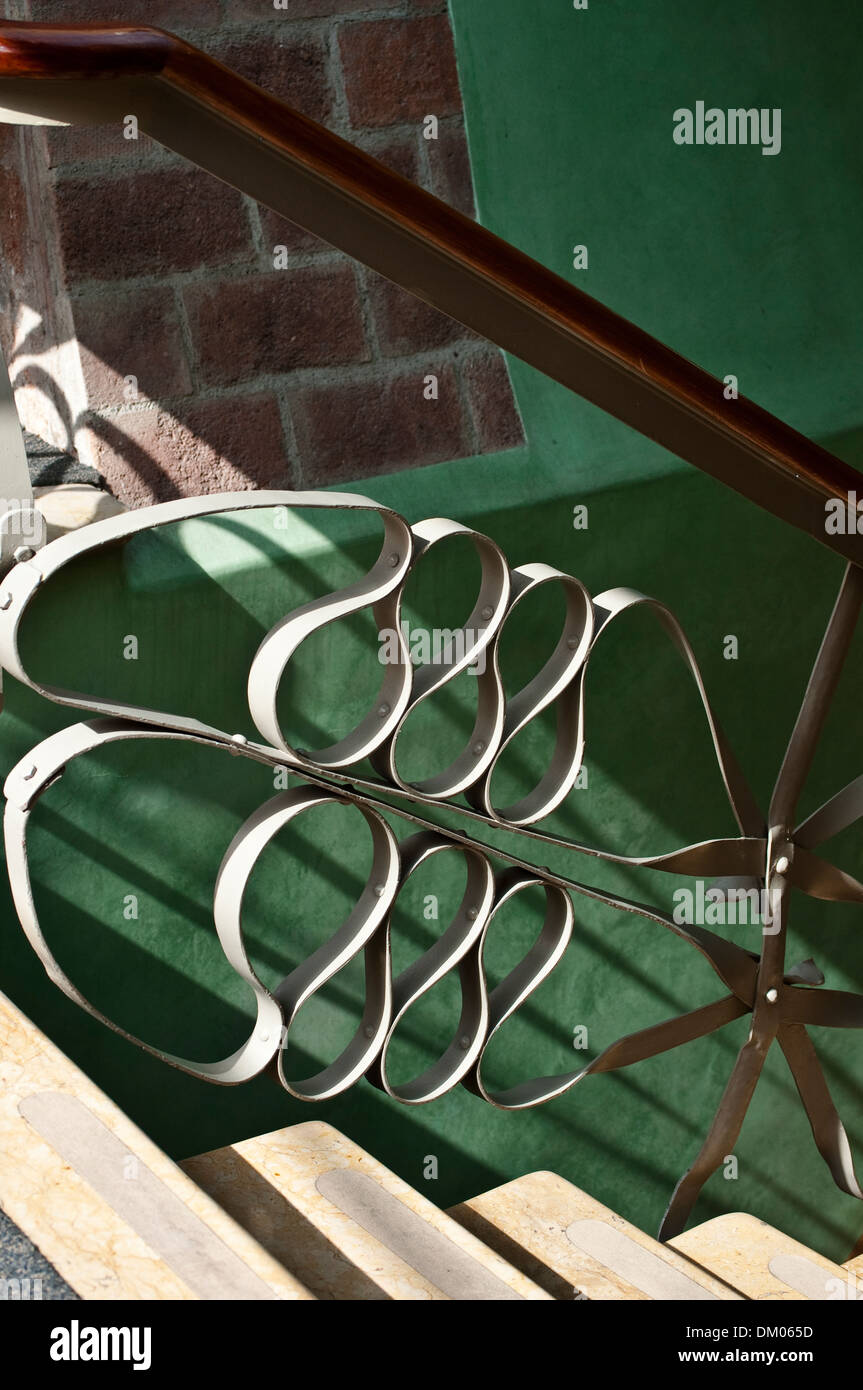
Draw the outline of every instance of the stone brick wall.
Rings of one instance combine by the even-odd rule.
[[[117,496],[132,505],[225,488],[319,485],[515,446],[523,436],[502,355],[453,321],[146,139],[126,140],[119,128],[0,128],[0,328],[27,427],[100,470]],[[49,21],[149,22],[173,30],[472,216],[473,196],[452,37],[444,0],[288,0],[287,9],[259,0],[6,0],[9,17]],[[439,378],[439,399],[425,400],[423,380],[431,372]],[[438,140],[423,138],[425,116],[438,116]],[[287,268],[273,268],[276,247],[287,247]]]

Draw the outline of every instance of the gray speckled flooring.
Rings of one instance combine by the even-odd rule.
[[[32,1299],[38,1295],[44,1300],[61,1301],[77,1300],[78,1296],[67,1284],[27,1237],[4,1212],[0,1209],[0,1301],[20,1298],[22,1291]],[[23,1280],[30,1280],[29,1290],[20,1286]]]
[[[84,483],[101,488],[105,486],[104,481],[97,472],[25,430],[24,437],[32,486],[50,486],[72,483]]]

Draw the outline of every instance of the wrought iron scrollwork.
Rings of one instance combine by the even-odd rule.
[[[863,886],[813,853],[817,846],[863,813],[863,777],[794,829],[795,806],[863,597],[862,573],[850,565],[783,765],[768,817],[763,816],[712,709],[694,653],[676,618],[660,602],[621,587],[592,598],[577,579],[541,563],[510,568],[494,541],[452,521],[436,519],[411,526],[397,513],[351,494],[245,493],[164,504],[103,522],[54,542],[5,576],[0,601],[0,662],[24,682],[60,704],[83,707],[102,716],[51,735],[12,771],[6,783],[5,835],[10,882],[22,926],[53,981],[74,1001],[137,1045],[198,1078],[233,1086],[271,1067],[290,1094],[309,1101],[332,1098],[364,1077],[407,1105],[432,1101],[459,1084],[498,1108],[517,1111],[552,1100],[587,1078],[676,1048],[751,1012],[752,1022],[705,1145],[675,1191],[661,1233],[666,1239],[682,1229],[703,1184],[735,1142],[769,1048],[778,1039],[795,1079],[818,1146],[840,1188],[861,1198],[846,1136],[806,1028],[811,1025],[863,1028],[863,996],[820,988],[824,977],[809,963],[788,969],[785,952],[789,888],[830,900],[863,902]],[[228,1058],[203,1064],[164,1053],[125,1032],[87,1001],[55,960],[39,925],[27,860],[27,822],[36,801],[71,761],[111,742],[140,738],[189,740],[293,771],[303,783],[268,800],[245,822],[225,851],[214,889],[214,922],[225,957],[255,993],[257,1018],[246,1042]],[[186,718],[40,685],[24,670],[18,648],[19,627],[37,588],[78,555],[145,530],[185,518],[275,506],[355,509],[378,513],[385,531],[379,557],[363,579],[286,614],[265,636],[249,670],[248,697],[252,719],[264,742],[253,742]],[[585,683],[591,655],[614,619],[635,606],[643,606],[663,627],[696,685],[739,836],[706,841],[653,857],[628,857],[551,835],[538,826],[570,793],[582,764],[585,736]],[[491,1039],[558,965],[572,936],[578,899],[594,900],[650,920],[695,948],[710,965],[725,991],[715,1002],[616,1040],[580,1069],[492,1090],[483,1076],[484,1055]],[[257,977],[243,941],[243,895],[259,856],[279,830],[314,807],[333,802],[354,806],[372,835],[372,867],[359,899],[337,932],[271,991]],[[481,827],[518,834],[518,844],[553,845],[616,864],[694,876],[759,879],[770,891],[776,912],[757,956],[699,925],[682,925],[652,907],[598,890],[475,837]],[[385,666],[376,700],[352,730],[326,747],[300,751],[285,735],[278,716],[279,691],[300,645],[321,627],[369,608],[379,629],[396,633],[396,659]],[[439,660],[415,669],[401,626],[405,583],[423,554],[459,535],[473,543],[480,561],[479,591],[464,628]],[[360,1026],[341,1054],[309,1078],[289,1079],[284,1065],[293,1021],[308,999],[362,951],[367,992]],[[440,853],[458,853],[466,865],[466,889],[454,917],[430,950],[393,979],[389,922],[400,891],[420,864]],[[470,738],[452,761],[416,784],[399,772],[398,742],[415,708],[479,659],[476,718]],[[388,1074],[388,1050],[403,1017],[428,990],[453,969],[459,972],[463,1008],[455,1034],[437,1061],[413,1079],[395,1085]],[[541,670],[516,695],[506,697],[498,650],[507,619],[527,595],[552,584],[562,588],[566,611],[559,641]],[[545,923],[528,955],[491,991],[486,984],[483,953],[499,912],[525,888],[538,885],[545,891]],[[534,788],[510,806],[497,806],[491,783],[509,743],[549,706],[557,713],[557,734],[551,761]],[[469,829],[458,833],[428,818],[440,804],[460,813]],[[351,770],[368,757],[378,777],[364,779]],[[411,832],[401,843],[387,820],[402,819]]]

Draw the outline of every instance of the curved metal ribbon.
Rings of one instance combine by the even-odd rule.
[[[28,560],[16,564],[0,582],[0,665],[36,692],[57,704],[82,708],[112,718],[125,718],[195,734],[223,737],[222,731],[184,716],[97,697],[38,682],[25,670],[18,645],[22,621],[41,586],[79,557],[152,529],[181,521],[235,512],[287,507],[334,508],[379,514],[385,528],[381,555],[367,576],[349,589],[326,600],[337,611],[343,603],[349,612],[373,599],[383,598],[404,581],[412,561],[410,528],[400,515],[359,495],[265,491],[232,493],[166,502],[103,520],[55,539]],[[350,607],[353,599],[364,593],[368,597]],[[320,609],[322,601],[305,607]]]
[[[283,1012],[283,1028],[277,1041],[279,1078],[286,1090],[301,1100],[326,1100],[350,1087],[363,1075],[381,1046],[391,1010],[389,971],[388,917],[399,886],[399,850],[394,836],[384,819],[363,807],[358,808],[373,837],[373,861],[364,892],[342,926],[320,947],[287,976],[271,995]],[[278,832],[309,809],[344,800],[313,786],[283,792],[264,804],[244,823],[230,844],[220,865],[214,893],[214,918],[220,942],[231,964],[240,959],[247,977],[263,990],[248,960],[243,941],[242,910],[244,894],[259,856]],[[366,1002],[360,1026],[343,1052],[322,1071],[301,1081],[289,1081],[282,1066],[290,1029],[303,1005],[361,950],[366,952]],[[374,939],[382,923],[387,925],[387,938],[383,943]]]
[[[807,1024],[863,1028],[863,996],[818,988],[824,979],[812,961],[784,970],[784,908],[780,918],[781,943],[765,935],[761,958],[698,926],[682,926],[651,906],[615,897],[424,819],[414,808],[448,805],[471,823],[617,864],[678,874],[777,883],[822,899],[863,903],[863,885],[812,852],[863,813],[863,776],[832,798],[792,833],[784,822],[768,827],[710,704],[695,654],[676,618],[664,605],[630,588],[609,589],[592,600],[580,581],[550,566],[530,563],[511,569],[495,541],[456,522],[435,518],[410,526],[397,512],[351,494],[263,492],[169,502],[101,522],[51,543],[0,580],[0,664],[45,698],[109,717],[70,727],[42,742],[7,779],[6,848],[13,895],[24,930],[51,978],[71,999],[131,1042],[194,1077],[238,1085],[271,1066],[289,1093],[310,1102],[335,1096],[363,1077],[406,1105],[431,1101],[460,1083],[499,1109],[517,1110],[548,1102],[592,1075],[622,1067],[689,1042],[752,1012],[752,1031],[738,1058],[707,1140],[675,1192],[663,1226],[664,1239],[681,1229],[704,1182],[736,1138],[771,1042],[779,1038],[820,1150],[840,1187],[861,1197],[847,1140],[807,1032]],[[307,784],[272,798],[247,820],[226,850],[214,891],[214,921],[224,955],[255,996],[256,1021],[245,1043],[227,1058],[204,1064],[168,1054],[126,1032],[86,1000],[53,957],[39,924],[27,864],[27,822],[33,805],[69,762],[109,742],[132,738],[186,739],[274,765],[287,764]],[[192,719],[41,684],[25,671],[18,647],[21,623],[39,587],[80,555],[177,520],[273,507],[355,510],[379,516],[384,531],[380,555],[360,580],[287,613],[263,638],[248,673],[249,713],[266,743],[254,743]],[[626,856],[559,837],[538,826],[571,792],[585,756],[585,680],[596,644],[617,616],[644,607],[663,627],[696,685],[739,837],[707,841],[655,856]],[[641,916],[676,934],[702,954],[729,993],[712,1003],[619,1039],[579,1069],[491,1090],[483,1073],[489,1041],[560,963],[574,929],[573,893]],[[364,891],[341,927],[271,992],[257,976],[244,945],[242,918],[244,895],[260,854],[283,827],[315,807],[330,803],[353,805],[372,836],[372,866]],[[317,750],[299,750],[286,737],[278,716],[279,692],[301,643],[329,624],[367,609],[397,643],[372,706],[348,734]],[[479,587],[470,616],[439,660],[415,669],[401,626],[405,582],[431,549],[467,539],[481,562]],[[465,896],[452,921],[430,949],[392,980],[390,919],[400,891],[417,867],[443,851],[460,853],[468,869]],[[296,1081],[285,1071],[290,1031],[303,1005],[361,951],[365,957],[366,993],[362,1020],[349,1044],[317,1073]],[[471,737],[450,764],[410,783],[399,769],[399,743],[413,712],[472,666],[476,671],[476,713]],[[463,998],[458,1028],[439,1058],[418,1076],[396,1084],[389,1075],[389,1055],[397,1030],[413,1006],[449,971],[458,970]],[[552,584],[563,590],[566,614],[558,643],[540,671],[512,696],[506,696],[498,652],[507,620],[521,602]],[[488,991],[483,962],[489,932],[517,894],[537,884],[546,892],[546,920],[532,949],[495,989]],[[534,787],[509,806],[497,805],[492,783],[512,742],[544,711],[554,707],[558,723],[554,750]],[[812,688],[826,690],[861,587],[852,575],[837,606],[836,634],[825,644],[824,671]],[[395,815],[412,826],[414,833],[399,846],[387,819]],[[817,738],[818,720],[801,715],[800,742]],[[782,772],[789,784],[801,782],[801,754]],[[354,769],[369,758],[379,780],[363,777]],[[496,874],[494,857],[510,865]]]
[[[147,530],[189,519],[277,507],[347,510],[377,514],[385,531],[378,560],[364,577],[341,590],[306,603],[284,617],[264,636],[248,672],[248,700],[253,721],[270,746],[281,750],[289,766],[337,774],[368,757],[383,777],[380,786],[416,801],[432,803],[465,792],[472,807],[492,826],[527,830],[560,805],[572,787],[582,764],[584,745],[584,683],[590,656],[600,635],[618,615],[635,606],[646,606],[665,628],[696,683],[731,807],[744,836],[743,842],[715,841],[719,853],[714,871],[708,845],[661,856],[623,856],[561,838],[549,841],[618,863],[684,873],[725,872],[754,872],[755,842],[764,836],[764,823],[710,704],[694,653],[674,616],[660,603],[629,589],[608,590],[593,602],[578,579],[541,564],[510,569],[494,541],[455,522],[436,518],[410,527],[400,515],[359,495],[328,493],[255,492],[178,500],[108,519],[53,541],[30,560],[16,565],[0,584],[0,664],[31,688],[56,703],[209,737],[225,737],[224,732],[182,715],[107,700],[39,682],[24,668],[19,648],[20,626],[39,588],[77,558]],[[284,737],[277,713],[278,692],[299,646],[321,627],[370,608],[380,629],[395,633],[397,656],[387,667],[373,706],[350,733],[325,748],[299,751]],[[471,615],[451,643],[452,656],[414,669],[401,626],[402,595],[407,579],[427,551],[452,539],[467,537],[476,548],[481,562],[481,584]],[[417,704],[440,691],[482,656],[485,668],[477,675],[477,714],[472,736],[454,762],[419,783],[407,783],[398,772],[396,745]],[[568,611],[560,641],[544,667],[521,691],[507,700],[500,672],[499,643],[505,621],[526,595],[551,582],[563,586]],[[558,714],[558,735],[551,763],[534,789],[512,807],[494,807],[490,782],[510,742],[541,712],[554,703]]]
[[[52,981],[81,1008],[150,1054],[196,1077],[226,1085],[242,1084],[275,1062],[279,1081],[295,1097],[309,1101],[329,1100],[365,1076],[397,1100],[413,1105],[434,1100],[461,1082],[499,1108],[521,1109],[553,1099],[587,1075],[627,1065],[707,1033],[751,1008],[756,966],[749,954],[703,928],[679,925],[650,908],[598,892],[521,864],[496,874],[485,849],[447,831],[425,829],[399,844],[382,814],[362,799],[323,785],[305,785],[278,794],[259,807],[239,829],[224,854],[215,883],[213,914],[219,942],[228,962],[254,992],[257,1018],[246,1042],[231,1057],[205,1064],[170,1054],[127,1032],[84,997],[53,955],[39,922],[27,862],[27,827],[33,808],[71,762],[111,743],[135,739],[188,741],[277,766],[280,753],[267,747],[104,718],[69,727],[45,739],[10,774],[6,783],[5,844],[15,905],[26,934]],[[613,1044],[577,1073],[523,1083],[503,1093],[488,1092],[482,1078],[483,1056],[491,1038],[559,964],[572,933],[574,917],[569,891],[581,892],[621,910],[638,913],[668,929],[700,952],[732,994],[710,1006],[640,1031]],[[271,991],[256,974],[245,946],[242,919],[244,897],[259,857],[279,831],[309,810],[334,802],[356,808],[372,835],[373,856],[365,888],[342,926]],[[434,945],[392,982],[389,921],[400,891],[418,867],[445,850],[463,855],[467,869],[466,891],[452,921]],[[361,951],[365,952],[366,986],[364,1013],[355,1034],[341,1054],[312,1077],[292,1081],[284,1070],[290,1030],[302,1006]],[[463,1007],[456,1034],[440,1059],[419,1076],[395,1086],[387,1075],[387,1054],[398,1026],[412,1006],[454,967],[460,974]],[[537,884],[546,891],[547,915],[539,937],[522,962],[490,993],[487,988],[483,963],[487,935],[499,913],[519,892]],[[388,806],[387,812],[413,820],[409,814]]]
[[[106,1026],[160,1060],[198,1078],[225,1085],[241,1084],[259,1074],[273,1057],[279,1044],[282,1017],[279,1005],[257,979],[242,949],[227,955],[232,967],[251,987],[255,995],[256,1017],[254,1028],[241,1048],[226,1058],[212,1063],[201,1063],[164,1052],[132,1034],[114,1022],[83,996],[53,955],[40,925],[33,894],[27,850],[27,827],[32,808],[44,792],[58,779],[69,762],[102,746],[131,737],[185,740],[206,744],[210,742],[206,735],[144,727],[117,720],[101,720],[73,725],[44,740],[11,771],[3,789],[7,801],[4,819],[4,835],[7,865],[14,904],[27,937],[51,979],[66,996]]]

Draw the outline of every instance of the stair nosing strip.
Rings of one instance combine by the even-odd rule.
[[[835,1287],[841,1282],[836,1274],[825,1269],[807,1256],[784,1252],[779,1252],[768,1259],[768,1272],[776,1279],[801,1294],[806,1299],[812,1301],[826,1300],[835,1296]],[[814,1288],[820,1288],[821,1292],[812,1292],[814,1280]]]
[[[607,1222],[589,1218],[573,1221],[566,1227],[565,1234],[571,1245],[598,1262],[615,1275],[654,1299],[666,1301],[721,1301],[717,1295],[688,1274]],[[669,1287],[680,1291],[670,1293]]]
[[[523,1296],[452,1240],[368,1175],[343,1168],[333,1168],[319,1175],[314,1186],[321,1195],[446,1296],[454,1300],[488,1301],[495,1300],[523,1300]]]
[[[251,1301],[280,1301],[276,1292],[226,1245],[223,1240],[80,1100],[66,1093],[44,1091],[31,1094],[20,1101],[18,1109],[25,1121],[36,1131],[190,1289],[204,1300],[241,1299]],[[135,1179],[123,1178],[124,1166],[130,1156],[136,1161]]]

